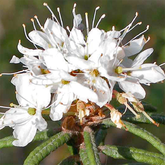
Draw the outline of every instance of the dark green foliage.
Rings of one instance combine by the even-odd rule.
[[[88,158],[89,158],[90,162],[91,165],[99,165],[99,164],[101,165],[98,154],[98,150],[95,143],[94,133],[90,128],[86,126],[84,129],[84,141],[87,154]]]
[[[127,159],[134,160],[138,162],[147,163],[154,165],[165,165],[165,157],[163,155],[156,153],[150,152],[143,150],[131,147],[127,147],[111,146],[107,145],[105,146],[101,146],[99,147],[102,151],[105,154],[116,159]]]
[[[44,142],[33,150],[26,159],[24,163],[24,165],[38,165],[40,161],[41,161],[48,155],[53,151],[65,143],[71,138],[72,134],[71,133],[67,133],[61,132],[53,136],[49,139]]]
[[[124,121],[125,127],[126,125],[127,131],[128,131],[142,138],[143,139],[144,139],[150,143],[157,149],[162,153],[165,155],[165,144],[160,141],[160,139],[159,139],[149,132],[142,128],[134,124]],[[107,119],[103,121],[103,123],[106,127],[115,126],[117,126],[109,119]],[[126,128],[121,128],[124,129]]]

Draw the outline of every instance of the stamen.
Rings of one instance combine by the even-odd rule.
[[[138,114],[133,110],[131,106],[128,105],[130,104],[124,103],[125,106],[138,118],[140,117],[139,114]]]
[[[77,15],[75,13],[76,3],[74,3],[72,12],[74,16],[75,15]]]
[[[42,31],[43,30],[44,32],[44,29],[42,25],[41,25],[39,20],[37,16],[35,15],[34,17],[36,20],[38,24]]]
[[[149,42],[150,41],[150,37],[148,35],[148,38],[145,43]]]
[[[37,30],[35,25],[34,20],[35,19],[31,18],[31,21],[33,25],[34,30]]]
[[[37,30],[35,25],[34,20],[35,19],[31,18],[31,21],[33,25],[34,30]],[[37,49],[39,48],[33,43],[34,47]]]
[[[102,19],[105,18],[105,14],[103,14],[100,18],[95,27],[96,28],[97,28]]]
[[[25,24],[22,24],[24,31],[25,36],[28,41],[32,43],[34,43],[32,44],[36,47],[35,43],[29,38],[26,31],[26,27]],[[19,41],[20,43],[20,40]]]
[[[139,22],[136,24],[131,28],[130,28],[128,32],[129,32],[135,28],[137,26],[142,24],[142,22]]]
[[[148,31],[149,27],[149,25],[147,25],[146,29],[131,39],[129,42],[133,41],[135,39],[143,34],[147,31]],[[149,39],[150,39],[150,38],[149,37]]]
[[[12,107],[3,106],[0,106],[0,108],[9,109]],[[1,113],[0,112],[0,114],[1,114]],[[3,113],[2,112],[2,114],[3,114]]]
[[[50,12],[51,13],[53,18],[55,19],[58,24],[59,24],[59,21],[58,20],[51,9],[50,8],[47,3],[43,3],[43,5],[47,7],[47,8]]]
[[[159,125],[159,123],[157,123],[144,111],[141,112],[152,122],[152,123],[158,127]]]
[[[59,6],[57,9],[59,16],[61,24],[62,28],[63,27],[63,23],[60,11],[60,10]]]
[[[88,36],[89,30],[89,24],[88,17],[88,13],[86,11],[85,15],[86,25],[87,32],[87,36]]]
[[[92,23],[92,28],[94,28],[94,24],[96,16],[97,11],[100,7],[99,6],[95,8],[95,10]]]
[[[112,31],[115,31],[115,26],[112,26]]]
[[[0,76],[7,75],[13,75],[18,74],[23,72],[27,72],[28,70],[29,69],[25,70],[22,70],[17,72],[9,73],[1,73]]]
[[[163,63],[158,66],[160,67],[165,65],[165,63]]]
[[[135,16],[129,25],[131,27],[133,23],[136,19],[138,16],[138,11],[137,13],[136,11]]]
[[[121,30],[120,31],[120,32],[125,31],[125,29],[129,28],[128,29],[130,28],[137,17],[138,15],[138,11],[137,13],[136,11],[135,16],[131,22],[131,23]]]
[[[57,48],[60,50],[60,48],[57,42],[56,42],[56,40],[54,39],[54,36],[52,35],[52,32],[48,29],[48,33],[52,39],[53,42],[51,44],[58,47]],[[55,43],[53,44],[53,43]],[[54,44],[55,44],[55,45]]]

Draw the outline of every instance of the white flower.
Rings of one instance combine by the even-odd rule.
[[[165,79],[165,75],[163,71],[160,67],[155,64],[143,64],[144,61],[150,56],[153,51],[154,50],[150,48],[140,53],[133,61],[131,60],[127,61],[123,61],[121,64],[122,67],[120,68],[122,73],[125,73],[128,77],[123,81],[119,82],[119,85],[126,93],[131,92],[136,98],[143,99],[145,96],[145,92],[143,88],[141,87],[140,83],[146,84],[147,85],[151,83],[155,83],[161,81]],[[124,66],[125,65],[129,68],[124,68]]]
[[[43,119],[41,114],[43,109],[44,109],[49,105],[50,101],[50,88],[47,87],[42,85],[36,85],[31,82],[32,76],[30,73],[22,73],[24,74],[15,75],[17,76],[13,77],[12,82],[15,85],[16,89],[16,97],[19,104],[19,106],[15,106],[15,107],[8,110],[3,116],[0,120],[0,129],[4,128],[6,126],[12,127],[14,129],[13,133],[13,137],[17,139],[13,141],[13,145],[18,146],[25,146],[32,141],[35,135],[37,130],[42,131],[47,128],[47,122]]]
[[[37,128],[40,132],[41,131],[45,130],[47,126],[47,122],[42,118],[40,109],[37,109],[26,106],[27,107],[17,107],[9,109],[1,118],[0,121],[0,129],[4,128],[6,126],[12,127],[14,129],[13,134],[13,135],[16,140],[14,140],[12,144],[15,146],[25,147],[23,146],[25,146],[32,141],[37,131]]]

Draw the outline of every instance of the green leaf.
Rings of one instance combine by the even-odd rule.
[[[40,161],[41,161],[48,155],[53,151],[55,150],[62,145],[68,141],[69,141],[72,135],[71,133],[67,133],[61,132],[57,134],[51,137],[51,138],[44,142],[33,150],[26,159],[24,163],[24,165],[38,165]]]
[[[134,160],[138,162],[147,163],[154,165],[165,165],[165,157],[162,155],[157,153],[145,151],[145,150],[135,148],[131,147],[112,146],[107,145],[105,146],[101,146],[99,147],[102,151],[105,154],[116,159],[125,159]]]
[[[104,143],[105,138],[107,134],[107,129],[101,128],[97,131],[95,138],[96,144],[98,147],[100,144],[100,143]],[[101,144],[103,145],[105,144]]]
[[[2,139],[0,139],[0,149],[3,148],[8,147],[12,147],[13,146],[12,142],[14,141],[14,137],[13,136],[9,136],[7,137],[6,137]]]
[[[78,156],[72,156],[68,157],[59,163],[58,165],[79,165],[77,164],[78,158]]]
[[[139,114],[140,116],[140,118],[136,118],[133,114],[126,114],[122,116],[122,119],[128,121],[136,123],[147,123],[151,124],[152,122],[146,118],[143,114]],[[165,124],[165,115],[162,115],[154,113],[148,113],[149,116],[154,120],[160,124]]]
[[[80,156],[81,162],[82,160],[83,165],[90,165],[90,161],[86,152],[86,149],[80,148],[79,154]]]
[[[165,144],[160,141],[160,139],[159,139],[149,132],[142,128],[134,124],[124,121],[125,127],[126,125],[127,131],[128,131],[142,138],[143,139],[144,139],[150,143],[157,149],[162,153],[165,155]],[[103,120],[102,124],[103,124],[107,127],[113,126],[117,127],[116,126],[110,119],[106,119],[104,120]],[[125,128],[123,127],[121,128],[125,130]]]
[[[34,143],[34,141],[38,141],[45,140],[57,133],[57,131],[51,130],[44,130],[46,131],[38,132],[37,133],[34,138],[33,141]],[[2,139],[0,139],[0,150],[2,148],[9,147],[13,147],[13,146],[12,142],[16,139],[12,136],[7,136],[9,137],[6,137]]]
[[[92,130],[87,125],[84,129],[84,141],[87,154],[90,161],[90,164],[93,165],[101,165],[98,154],[98,152],[95,142],[94,134]]]

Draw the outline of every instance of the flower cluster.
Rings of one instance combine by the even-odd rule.
[[[26,69],[22,70],[15,74],[11,81],[16,89],[16,97],[19,105],[14,105],[6,112],[0,120],[0,130],[6,126],[12,127],[14,130],[13,134],[16,139],[12,144],[16,146],[24,146],[33,140],[37,130],[41,131],[47,128],[47,123],[42,116],[46,111],[49,112],[51,120],[56,121],[62,119],[64,114],[71,111],[79,120],[81,125],[85,122],[84,118],[91,115],[98,108],[98,115],[103,116],[102,107],[107,107],[111,112],[111,119],[120,129],[123,125],[121,118],[122,114],[109,104],[113,96],[122,104],[123,104],[137,116],[137,114],[128,103],[129,101],[136,110],[136,111],[143,112],[137,105],[141,105],[139,100],[143,99],[146,94],[141,84],[147,85],[161,81],[165,79],[165,75],[162,69],[154,63],[147,63],[143,64],[146,59],[152,54],[153,50],[152,48],[142,51],[143,47],[149,40],[149,38],[146,40],[143,33],[148,30],[149,26],[145,30],[123,45],[123,37],[142,22],[133,25],[138,14],[137,12],[131,23],[123,29],[118,32],[113,26],[112,30],[106,32],[98,28],[99,22],[106,16],[103,14],[95,25],[96,14],[99,7],[95,9],[91,30],[89,29],[88,14],[85,12],[86,28],[83,23],[81,15],[75,13],[76,5],[75,3],[72,11],[73,15],[73,25],[72,29],[63,27],[63,23],[59,8],[57,8],[59,16],[59,21],[47,4],[43,3],[51,13],[52,19],[48,18],[42,27],[36,15],[34,18],[42,30],[41,31],[36,28],[34,19],[31,19],[34,29],[27,36],[25,24],[23,24],[24,31],[27,38],[35,47],[35,49],[30,49],[23,47],[20,40],[18,46],[18,51],[24,55],[20,58],[14,56],[9,63],[22,63]],[[114,90],[116,83],[125,92],[121,93]],[[91,105],[89,109],[87,105]],[[136,58],[131,57],[136,55]]]

